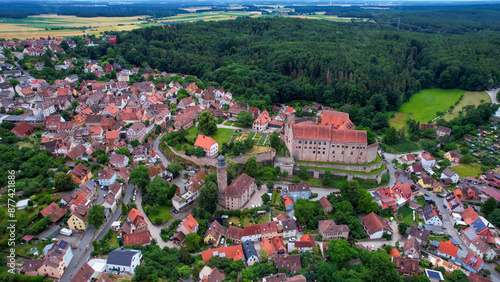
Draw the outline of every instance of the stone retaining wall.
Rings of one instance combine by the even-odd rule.
[[[353,173],[341,172],[325,170],[317,169],[307,169],[308,174],[315,178],[320,179],[322,179],[324,174],[328,171],[333,175],[340,176],[347,176],[347,180],[349,181],[354,179],[355,178],[359,178],[365,180],[375,180],[378,182],[376,183],[381,183],[383,175],[387,172],[387,170],[383,170],[377,174],[369,175],[362,175]],[[300,171],[300,167],[294,167],[294,173],[299,175]]]
[[[297,162],[296,161],[296,165],[303,166],[316,167],[320,169],[322,168],[326,168],[342,170],[346,170],[360,172],[365,172],[367,173],[376,169],[378,169],[382,166],[383,162],[381,159],[380,163],[363,166],[351,165],[335,164],[319,163]]]

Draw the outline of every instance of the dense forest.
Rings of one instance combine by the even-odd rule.
[[[284,18],[248,18],[219,22],[202,22],[194,24],[145,28],[121,34],[113,51],[110,44],[104,43],[92,50],[96,56],[107,56],[110,49],[116,59],[122,57],[130,63],[144,66],[148,65],[161,71],[195,74],[208,85],[218,85],[232,92],[238,99],[262,108],[269,107],[276,102],[286,102],[303,99],[336,106],[347,104],[358,104],[362,107],[370,106],[370,112],[396,110],[415,93],[422,88],[436,87],[475,90],[484,90],[497,85],[500,80],[500,71],[498,67],[500,34],[487,31],[464,35],[444,35],[399,31],[389,26],[383,26],[371,23],[336,23],[324,21]]]

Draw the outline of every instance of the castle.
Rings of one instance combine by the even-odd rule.
[[[348,114],[343,112],[324,110],[321,119],[315,118],[297,118],[292,113],[288,118],[285,124],[282,137],[292,157],[297,161],[332,162],[350,164],[366,164],[375,161],[379,144],[368,144],[367,139],[367,132],[364,130],[354,130],[355,126],[349,118]]]

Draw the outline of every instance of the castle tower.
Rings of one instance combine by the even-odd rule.
[[[217,158],[217,178],[218,190],[221,195],[227,187],[227,168],[225,158],[222,154]]]

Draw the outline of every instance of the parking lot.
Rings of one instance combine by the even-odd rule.
[[[254,194],[251,198],[246,205],[244,205],[242,209],[248,208],[248,209],[252,208],[252,205],[261,205],[263,204],[261,196],[266,193],[268,193],[268,189],[267,189],[264,184],[259,191],[257,188]]]

